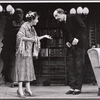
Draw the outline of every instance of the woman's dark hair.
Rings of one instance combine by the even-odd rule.
[[[34,12],[30,11],[26,14],[26,19],[27,21],[31,21],[33,18],[33,20],[37,17],[38,17],[40,16],[36,13],[38,12]]]

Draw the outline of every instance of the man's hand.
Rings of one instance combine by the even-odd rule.
[[[72,40],[72,45],[77,45],[79,41],[77,38],[74,38],[73,42]]]

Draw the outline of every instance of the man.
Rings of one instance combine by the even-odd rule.
[[[83,72],[83,66],[84,62],[85,54],[87,47],[87,42],[86,31],[86,27],[80,16],[81,15],[75,14],[65,14],[64,10],[60,8],[59,8],[54,11],[53,15],[57,21],[58,20],[60,23],[60,27],[65,37],[65,39],[66,45],[68,49],[66,50],[68,51],[67,56],[67,63],[69,80],[70,90],[65,94],[71,94],[75,95],[76,94],[80,94],[81,92],[83,77],[82,79],[83,75],[82,76]]]

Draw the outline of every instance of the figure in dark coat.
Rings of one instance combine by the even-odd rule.
[[[5,31],[3,41],[2,40],[3,44],[2,51],[1,50],[1,55],[3,62],[3,67],[2,72],[1,72],[4,77],[5,82],[12,82],[12,71],[14,67],[15,54],[16,50],[16,35],[20,27],[24,22],[23,19],[24,13],[22,9],[20,8],[16,8],[14,13],[15,14],[11,15],[8,13],[6,13],[6,18],[5,16],[6,23],[4,31]]]
[[[83,70],[85,55],[87,47],[88,42],[87,41],[87,37],[86,35],[87,31],[86,26],[80,16],[81,15],[75,14],[65,14],[63,9],[59,8],[55,10],[53,14],[56,20],[58,20],[60,23],[60,27],[65,37],[65,42],[68,49],[66,50],[68,51],[67,54],[67,65],[66,65],[68,70],[68,74],[70,89],[66,94],[77,94],[81,93],[82,84],[83,78]]]

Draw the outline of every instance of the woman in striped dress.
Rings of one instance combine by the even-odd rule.
[[[53,39],[48,35],[44,35],[39,37],[36,32],[34,26],[35,25],[38,23],[38,17],[39,17],[37,13],[38,12],[34,12],[30,11],[26,14],[27,21],[23,23],[18,33],[17,32],[16,47],[16,54],[15,69],[14,81],[17,81],[18,83],[18,87],[17,94],[21,97],[25,97],[25,96],[24,92],[31,96],[32,96],[32,92],[30,88],[30,81],[36,80],[34,68],[32,56],[36,56],[37,57],[39,52],[40,46],[40,40],[44,38]],[[26,84],[26,88],[23,93],[23,90],[22,85],[24,81]],[[34,43],[34,49],[32,53],[32,50],[33,45]]]

